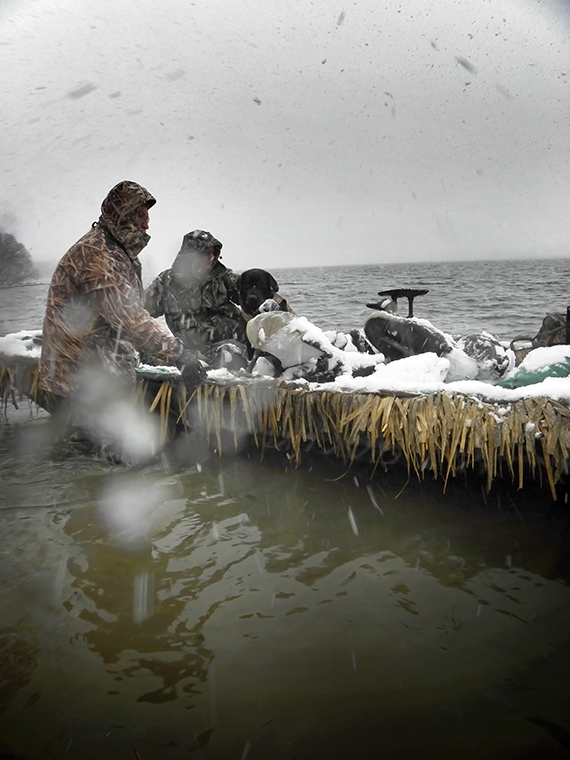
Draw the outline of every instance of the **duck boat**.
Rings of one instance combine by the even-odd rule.
[[[409,474],[421,479],[431,475],[446,487],[448,481],[468,469],[483,474],[488,491],[496,478],[509,478],[521,490],[529,479],[539,481],[556,501],[563,489],[570,453],[570,344],[536,348],[523,344],[512,349],[518,352],[516,366],[502,381],[462,380],[445,383],[423,374],[423,381],[407,382],[405,374],[387,371],[400,363],[396,360],[385,365],[386,371],[371,375],[342,376],[334,382],[308,382],[304,379],[232,373],[223,368],[208,371],[206,380],[189,396],[175,367],[137,367],[136,403],[147,412],[160,415],[162,441],[197,427],[218,456],[233,454],[252,445],[262,459],[268,448],[284,450],[295,465],[315,450],[338,459],[341,475],[353,462],[366,462],[376,471],[396,459],[404,462]],[[0,392],[5,416],[10,404],[16,406],[24,399],[41,408],[47,407],[37,384],[41,346],[41,330],[22,331],[0,338]],[[427,364],[441,358],[430,350],[419,358]]]

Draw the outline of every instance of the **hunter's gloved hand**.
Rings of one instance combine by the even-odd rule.
[[[206,372],[200,360],[189,350],[185,349],[176,361],[176,365],[179,369],[181,373],[183,382],[187,389],[193,389],[202,383],[206,376]]]

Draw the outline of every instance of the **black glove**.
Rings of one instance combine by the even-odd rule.
[[[202,383],[206,376],[206,372],[200,360],[190,351],[185,349],[176,361],[176,365],[179,369],[181,373],[183,382],[187,389],[193,389]]]

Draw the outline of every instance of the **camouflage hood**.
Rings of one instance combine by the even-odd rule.
[[[156,202],[153,196],[142,186],[132,181],[122,181],[111,189],[101,206],[101,215],[97,224],[105,228],[116,241],[120,243],[130,256],[137,256],[149,242],[150,238],[146,231],[138,227],[137,212],[142,205],[150,209]]]
[[[201,230],[195,230],[184,235],[182,245],[177,258],[182,255],[187,254],[194,255],[202,252],[210,248],[216,250],[220,254],[223,244],[213,236],[210,232]]]

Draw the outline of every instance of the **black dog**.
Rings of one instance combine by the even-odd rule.
[[[239,301],[246,322],[260,313],[259,309],[265,301],[272,300],[276,310],[292,312],[286,300],[278,294],[279,286],[275,278],[265,270],[256,268],[244,271],[239,277],[237,283],[239,294]],[[264,356],[274,367],[276,377],[283,372],[279,361],[275,357],[253,348],[250,342],[246,337],[247,350],[250,363],[247,369],[250,373],[259,358]]]
[[[279,285],[273,276],[268,272],[262,269],[255,268],[244,271],[240,276],[237,283],[239,294],[239,301],[245,316],[246,320],[251,318],[259,313],[259,308],[266,300],[271,299],[277,303],[279,310],[286,311],[291,311],[286,300],[277,294],[279,289]]]

